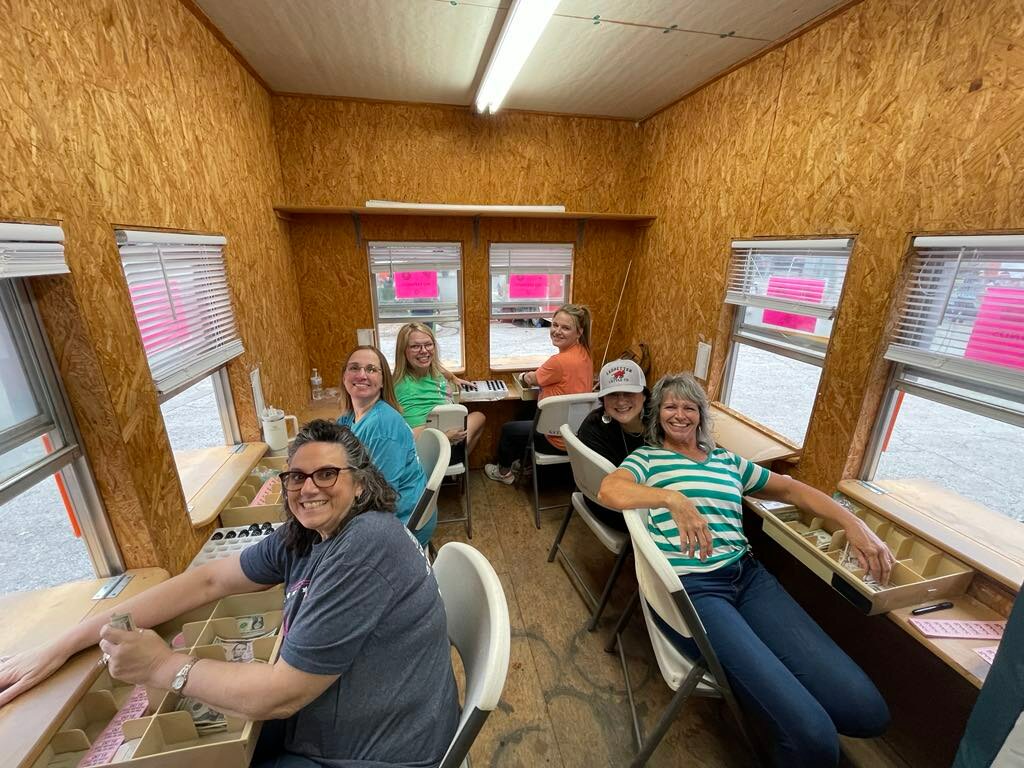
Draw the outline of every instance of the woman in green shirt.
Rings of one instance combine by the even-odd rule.
[[[394,369],[395,391],[405,419],[417,436],[424,427],[426,419],[433,407],[453,402],[453,396],[462,381],[442,366],[439,361],[439,349],[433,331],[425,324],[414,322],[404,325],[399,331],[396,341],[396,356]],[[445,432],[453,448],[451,463],[459,463],[471,453],[482,433],[485,417],[481,412],[469,412],[465,430],[452,429]]]

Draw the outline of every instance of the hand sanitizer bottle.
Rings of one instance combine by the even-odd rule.
[[[312,394],[312,398],[314,401],[321,400],[323,397],[322,379],[315,367],[310,378]]]

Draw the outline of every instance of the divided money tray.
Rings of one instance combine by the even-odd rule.
[[[846,533],[838,525],[791,506],[766,503],[750,497],[744,502],[762,517],[764,532],[865,614],[871,615],[965,593],[975,573],[973,569],[897,524],[879,511],[840,495],[837,500],[865,522],[889,548],[896,560],[888,585],[870,585],[864,581],[865,571],[846,555]]]
[[[113,765],[126,768],[245,768],[249,765],[262,723],[226,716],[227,729],[212,733],[199,734],[188,711],[175,711],[180,698],[176,694],[156,689],[146,689],[146,704],[141,716],[126,720],[122,726],[125,739],[140,739],[132,757],[118,762],[99,762],[94,765]],[[183,665],[187,654],[226,661],[224,647],[210,643],[218,631],[227,632],[235,617],[263,614],[268,629],[280,626],[284,589],[277,587],[263,592],[232,596],[189,612],[153,629],[169,644],[184,637],[185,645],[180,649]],[[129,699],[135,687],[112,679],[106,668],[100,668],[98,676],[82,697],[72,705],[71,711],[42,753],[31,768],[75,768],[102,731]],[[273,636],[253,640],[253,661],[274,662],[279,652],[281,638],[279,632]]]
[[[282,522],[282,490],[276,475],[287,468],[286,459],[282,457],[264,457],[256,464],[220,513],[221,526],[229,527],[268,522],[273,523]],[[264,490],[264,485],[269,485],[268,489]]]

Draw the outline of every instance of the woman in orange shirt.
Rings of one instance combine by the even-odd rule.
[[[559,351],[536,370],[524,373],[521,380],[528,386],[541,386],[539,401],[549,396],[584,393],[593,391],[593,367],[590,350],[591,313],[585,305],[567,304],[560,308],[553,317],[550,329],[551,342]],[[547,437],[534,433],[532,421],[514,421],[503,424],[498,450],[498,463],[485,465],[485,474],[490,479],[510,485],[515,479],[514,466],[518,464],[531,437],[537,450],[547,453],[565,453],[563,441],[557,437]]]

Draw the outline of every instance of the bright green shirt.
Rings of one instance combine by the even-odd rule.
[[[443,376],[436,378],[429,376],[418,377],[407,375],[395,384],[395,390],[398,401],[402,408],[404,418],[410,427],[414,428],[422,426],[431,410],[438,405],[450,403],[451,399],[448,392],[448,382]]]

